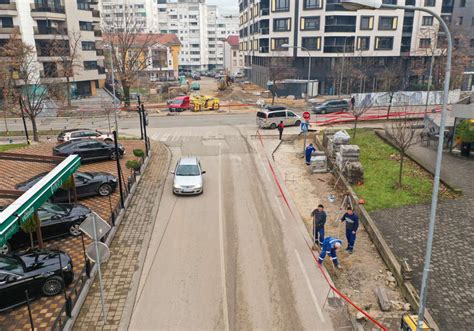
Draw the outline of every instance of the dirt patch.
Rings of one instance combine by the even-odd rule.
[[[325,265],[337,288],[359,307],[366,310],[370,315],[391,329],[397,329],[400,318],[403,312],[403,305],[404,301],[398,288],[389,282],[391,275],[370,239],[362,223],[358,230],[354,253],[351,255],[344,251],[338,252],[338,257],[344,269],[340,271],[336,271],[329,260],[325,260]],[[284,142],[275,154],[275,160],[287,187],[309,232],[311,233],[312,219],[310,215],[313,209],[320,203],[324,205],[328,216],[326,227],[326,235],[342,239],[346,244],[344,224],[337,221],[338,215],[342,216],[341,206],[344,193],[333,189],[335,179],[332,173],[310,174],[302,157],[303,142],[301,138],[294,141]],[[389,299],[393,301],[394,305],[391,312],[381,312],[374,290],[378,286],[385,288]],[[337,197],[335,202],[331,203],[327,197],[332,193]],[[368,330],[376,325],[367,323]],[[356,311],[351,307],[350,311],[355,315]]]

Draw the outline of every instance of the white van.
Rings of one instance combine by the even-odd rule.
[[[256,122],[259,128],[266,128],[275,129],[282,120],[285,126],[300,126],[302,121],[301,117],[292,111],[283,106],[267,106],[266,108],[261,110],[257,112]]]

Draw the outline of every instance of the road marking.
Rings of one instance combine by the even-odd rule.
[[[220,249],[221,271],[221,278],[223,290],[223,305],[224,329],[227,331],[229,330],[229,325],[228,306],[227,299],[226,278],[225,265],[224,242],[224,233],[223,220],[222,191],[222,185],[221,154],[221,147],[219,144],[218,155],[218,198],[219,220],[219,231]]]
[[[281,206],[280,200],[276,195],[275,197],[277,204],[278,207],[281,214],[284,220],[285,216],[283,210]]]
[[[318,303],[312,286],[306,271],[304,267],[300,256],[297,250],[298,249],[295,249],[295,253],[301,269],[304,276],[311,295],[314,304],[316,308],[316,310],[322,322],[325,323],[325,319],[323,314],[321,308]]]

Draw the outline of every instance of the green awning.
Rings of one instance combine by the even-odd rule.
[[[6,241],[17,232],[21,224],[28,220],[35,211],[47,201],[80,166],[80,157],[77,155],[70,155],[43,178],[6,208],[0,215],[0,246],[5,244]]]

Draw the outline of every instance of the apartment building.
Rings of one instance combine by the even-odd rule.
[[[231,74],[235,74],[239,72],[243,72],[244,66],[244,57],[243,53],[239,49],[239,35],[230,35],[226,40],[224,48],[224,68],[227,73]]]
[[[311,78],[319,80],[320,94],[335,94],[340,88],[345,93],[373,90],[383,86],[380,72],[391,67],[399,74],[397,81],[405,86],[419,79],[419,75],[411,71],[420,61],[424,61],[431,56],[431,47],[435,41],[438,24],[431,16],[425,13],[400,10],[364,10],[355,12],[345,10],[339,0],[239,0],[240,20],[240,49],[246,54],[246,65],[252,67],[250,80],[264,87],[270,78],[271,68],[276,60],[285,60],[286,66],[294,69],[293,76],[305,78],[310,58],[312,66]],[[384,3],[425,6],[441,14],[442,0],[384,0]],[[363,78],[356,80],[348,73],[357,71]],[[291,48],[281,47],[287,43]]]
[[[71,87],[73,95],[80,95],[84,96],[95,95],[96,89],[102,86],[105,80],[105,70],[103,66],[104,56],[101,48],[100,15],[97,1],[91,0],[1,0],[0,5],[0,45],[5,44],[13,33],[20,35],[24,43],[33,47],[36,53],[37,75],[45,83],[65,82],[64,71],[53,46],[59,39],[64,42],[65,49],[69,49],[69,43],[72,38],[80,39],[77,49],[77,53]]]
[[[175,1],[163,0],[101,0],[102,23],[104,27],[118,29],[123,28],[125,17],[132,18],[133,24],[128,24],[128,27],[136,28],[138,32],[173,34],[177,35],[181,44],[181,49],[179,57],[179,68],[185,70],[206,70],[223,68],[223,49],[225,40],[229,35],[238,33],[239,24],[237,15],[220,15],[216,6],[206,4],[204,0],[179,0]]]

